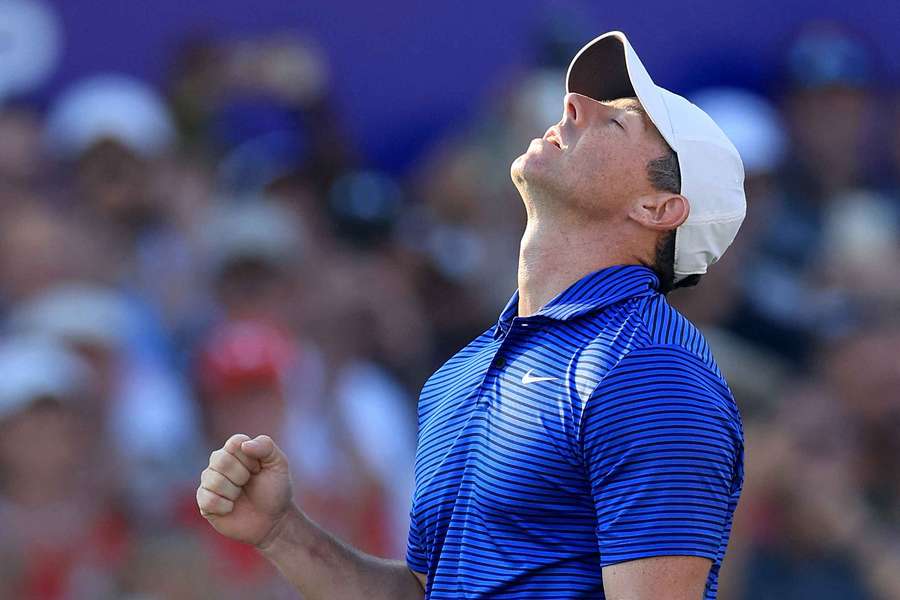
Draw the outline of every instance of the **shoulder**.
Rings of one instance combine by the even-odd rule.
[[[579,433],[583,443],[620,445],[626,440],[650,442],[660,444],[719,447],[731,452],[742,444],[743,430],[739,410],[724,380],[693,352],[680,345],[672,344],[652,344],[633,350],[608,371],[595,388],[585,408]]]
[[[578,395],[584,403],[593,390],[612,374],[630,370],[631,363],[640,363],[639,369],[647,369],[650,362],[671,363],[668,370],[658,370],[660,374],[670,373],[671,377],[691,371],[692,377],[701,372],[717,382],[724,394],[731,395],[705,338],[698,328],[669,304],[663,295],[654,294],[628,299],[566,324],[561,335],[568,341],[574,339],[579,349],[572,363],[579,375]]]
[[[571,325],[585,334],[585,349],[589,355],[593,348],[603,349],[605,368],[610,369],[627,356],[639,349],[650,348],[670,348],[659,352],[676,355],[681,354],[678,349],[694,356],[711,372],[722,380],[722,375],[705,338],[700,330],[667,302],[666,297],[660,294],[653,294],[648,296],[636,297],[609,307]]]
[[[689,320],[668,303],[665,296],[659,294],[646,298],[641,298],[636,307],[645,328],[649,346],[661,348],[670,347],[663,353],[678,354],[677,348],[681,348],[687,353],[692,354],[721,380],[722,375],[706,339],[700,330]]]
[[[631,351],[606,373],[594,389],[585,410],[584,421],[593,423],[603,429],[654,423],[691,423],[691,429],[715,429],[733,439],[743,439],[740,413],[732,394],[724,380],[699,356],[685,347],[675,344],[651,344]]]
[[[659,294],[635,300],[629,308],[634,320],[639,321],[640,338],[642,343],[634,345],[621,355],[597,382],[590,401],[594,410],[613,411],[620,410],[626,413],[639,413],[643,410],[677,413],[687,411],[699,411],[730,423],[729,429],[741,430],[739,411],[732,394],[713,356],[705,337],[693,323],[668,304],[665,297]]]
[[[731,400],[733,396],[724,380],[715,368],[699,354],[680,344],[662,343],[653,343],[632,350],[614,365],[598,383],[597,390],[603,392],[607,396],[625,392],[642,393],[652,396],[660,394],[673,395],[680,393],[691,393]]]

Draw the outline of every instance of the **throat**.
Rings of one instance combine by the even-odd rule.
[[[544,306],[570,286],[588,274],[609,266],[636,263],[635,259],[623,251],[622,245],[616,242],[614,235],[605,235],[596,231],[581,231],[576,228],[548,227],[541,226],[530,220],[520,243],[518,270],[518,283],[519,297],[518,316],[527,317],[536,314]]]

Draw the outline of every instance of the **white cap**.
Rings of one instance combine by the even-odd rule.
[[[667,143],[677,153],[681,174],[681,193],[690,203],[690,217],[677,229],[674,268],[676,282],[689,275],[706,273],[709,266],[718,260],[733,241],[746,213],[746,202],[743,188],[744,170],[739,154],[729,139],[705,112],[681,96],[659,87],[654,83],[624,34],[618,31],[612,31],[595,38],[580,50],[570,64],[566,78],[567,91],[581,94],[597,100],[608,100],[625,97],[637,97],[649,117]]]
[[[134,78],[116,74],[107,74],[95,76],[79,81],[65,91],[52,107],[46,127],[46,137],[50,150],[66,157],[75,157],[100,140],[109,138],[117,141],[136,153],[145,157],[153,157],[167,150],[175,140],[175,130],[172,118],[163,98],[150,86]]]
[[[27,336],[8,338],[0,342],[0,372],[4,373],[0,381],[0,420],[18,413],[26,409],[39,399],[50,397],[61,401],[70,400],[73,393],[85,388],[88,381],[88,369],[84,363],[59,343],[47,338]]]
[[[260,198],[249,198],[242,202],[228,205],[213,212],[204,226],[204,243],[211,269],[217,271],[233,261],[244,258],[251,258],[274,264],[289,263],[303,255],[303,224],[291,213],[276,203]]]
[[[116,350],[126,343],[132,327],[132,319],[129,307],[124,297],[116,291],[102,286],[83,283],[66,283],[53,287],[35,298],[13,309],[8,318],[9,329],[16,333],[38,335],[66,341],[87,343],[112,350]]]

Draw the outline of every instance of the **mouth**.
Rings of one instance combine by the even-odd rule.
[[[542,139],[552,144],[561,150],[563,149],[562,141],[558,130],[556,126],[554,126],[549,128]]]

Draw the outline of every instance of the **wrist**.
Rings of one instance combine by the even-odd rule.
[[[293,502],[289,507],[276,521],[270,530],[262,540],[255,545],[260,552],[269,557],[276,555],[282,548],[297,544],[295,533],[299,525],[305,518],[302,512]]]

